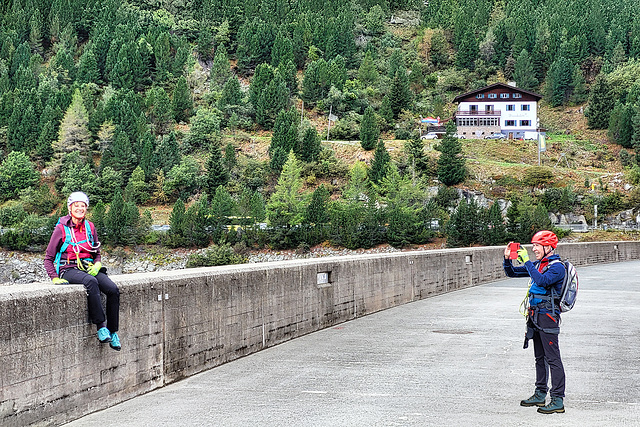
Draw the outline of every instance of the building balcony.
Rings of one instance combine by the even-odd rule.
[[[501,115],[501,110],[482,111],[476,110],[474,111],[456,111],[455,114],[456,117],[500,117]]]

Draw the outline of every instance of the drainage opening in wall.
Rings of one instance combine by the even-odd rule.
[[[331,283],[331,274],[330,270],[325,272],[318,272],[317,275],[317,285],[330,285]]]

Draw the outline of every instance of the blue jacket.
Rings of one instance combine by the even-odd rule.
[[[530,300],[529,302],[531,307],[537,306],[544,301],[539,298],[534,298],[534,295],[551,295],[551,289],[555,289],[556,295],[560,295],[564,278],[566,273],[564,265],[559,262],[549,265],[549,261],[560,260],[560,256],[556,254],[552,254],[539,261],[532,262],[529,260],[522,266],[513,266],[510,259],[504,259],[503,266],[505,273],[508,277],[531,277],[531,286],[529,290]],[[546,303],[539,306],[541,313],[548,313],[552,311],[545,307]],[[539,271],[544,269],[548,264],[549,266],[543,273]]]

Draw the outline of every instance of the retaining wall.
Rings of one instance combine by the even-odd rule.
[[[374,312],[428,297],[502,278],[502,246],[340,257],[193,269],[166,272],[111,276],[121,289],[121,331],[122,351],[117,352],[97,342],[94,325],[88,324],[85,293],[79,285],[56,286],[43,284],[0,286],[0,426],[59,425],[194,374],[299,336]],[[560,245],[559,254],[579,265],[640,259],[640,242],[602,242]]]

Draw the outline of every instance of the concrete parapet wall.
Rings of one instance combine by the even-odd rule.
[[[167,272],[111,276],[121,289],[121,331],[122,351],[117,352],[97,342],[94,325],[87,322],[86,295],[79,285],[56,286],[45,284],[0,286],[0,426],[58,425],[224,363],[317,330],[398,305],[502,278],[502,247],[458,249],[340,257],[193,269]],[[558,253],[578,265],[626,261],[640,258],[640,242],[601,242],[560,245]]]

